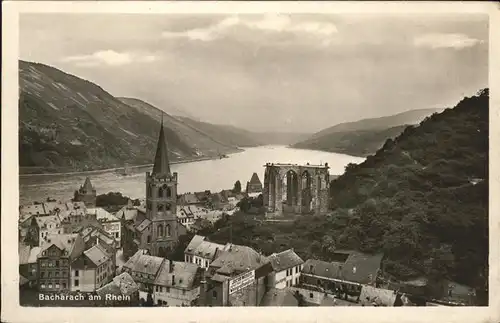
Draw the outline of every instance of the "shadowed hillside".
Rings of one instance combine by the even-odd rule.
[[[162,113],[150,105],[148,109],[125,104],[95,84],[46,65],[31,62],[19,61],[19,78],[20,86],[19,109],[19,150],[21,173],[56,172],[65,172],[122,167],[125,163],[133,165],[148,164],[152,162]],[[214,138],[165,114],[165,130],[172,160],[189,159],[237,151],[238,142],[232,139]]]
[[[390,116],[377,118],[365,119],[354,122],[343,123],[320,131],[303,140],[292,145],[293,148],[313,149],[365,157],[377,151],[384,143],[387,139],[395,137],[401,133],[407,125],[417,124],[426,117],[434,113],[442,111],[442,109],[422,109],[418,110],[413,110]]]

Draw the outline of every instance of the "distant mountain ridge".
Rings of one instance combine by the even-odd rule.
[[[364,119],[353,122],[342,123],[322,130],[302,141],[294,143],[292,147],[297,148],[310,149],[314,149],[347,154],[365,157],[373,153],[382,146],[387,139],[396,137],[409,125],[417,124],[427,117],[435,113],[443,111],[445,109],[421,109],[417,110],[412,110],[394,115],[375,118]]]
[[[121,167],[126,163],[130,165],[148,164],[152,162],[161,118],[161,111],[139,100],[129,102],[131,106],[114,97],[96,84],[43,64],[19,61],[19,159],[21,172],[57,172],[91,170],[115,167]],[[165,113],[164,118],[166,135],[172,160],[190,159],[237,151],[239,146],[259,144],[245,137],[245,142],[241,142],[230,133],[231,140],[224,140],[224,135],[213,138],[199,131],[194,131],[192,127]]]

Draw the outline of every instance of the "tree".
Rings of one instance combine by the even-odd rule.
[[[235,183],[232,191],[234,192],[232,193],[241,193],[241,183],[238,179]]]

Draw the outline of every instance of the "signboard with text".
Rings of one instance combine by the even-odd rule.
[[[230,280],[229,285],[229,294],[232,294],[250,285],[254,282],[255,278],[255,271],[253,270],[248,272],[247,272],[240,275]]]

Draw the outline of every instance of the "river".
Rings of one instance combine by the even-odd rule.
[[[330,174],[342,174],[347,163],[360,163],[365,159],[342,154],[311,150],[294,149],[283,146],[263,146],[249,148],[241,152],[229,155],[229,158],[191,162],[171,165],[172,172],[177,172],[179,177],[178,193],[201,191],[205,190],[218,191],[225,189],[231,189],[236,181],[240,180],[243,189],[255,171],[263,182],[264,166],[267,162],[274,163],[318,164],[327,162],[330,167]],[[84,181],[87,174],[79,174],[61,175],[56,174],[52,175],[42,175],[20,176],[20,205],[45,200],[49,197],[62,200],[68,200],[73,197],[73,193]],[[99,195],[109,192],[120,192],[132,198],[143,198],[145,194],[145,172],[150,171],[151,167],[135,168],[130,176],[123,176],[113,171],[95,174],[88,174]]]

